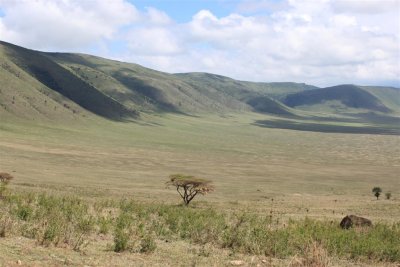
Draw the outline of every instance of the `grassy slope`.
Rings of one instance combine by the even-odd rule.
[[[371,86],[363,86],[362,88],[381,100],[381,102],[385,104],[385,106],[386,106],[398,114],[400,114],[400,89],[398,88],[387,87]]]
[[[277,101],[273,100],[266,94],[273,89],[265,85],[236,81],[225,77],[207,74],[172,75],[144,68],[138,65],[119,62],[86,55],[75,54],[43,53],[25,49],[2,42],[3,60],[10,62],[18,68],[19,72],[33,79],[45,90],[57,92],[78,105],[81,109],[71,108],[73,114],[81,112],[83,108],[96,114],[107,118],[118,119],[125,116],[127,112],[136,110],[147,112],[171,112],[197,114],[202,113],[213,113],[242,112],[251,110],[282,115],[290,115],[294,112]],[[2,74],[13,83],[21,83],[19,77],[10,75],[7,70]],[[63,106],[69,110],[71,105],[64,102]],[[41,114],[45,117],[52,112],[48,111]],[[58,110],[69,112],[64,108]],[[32,114],[29,112],[19,112],[25,114]],[[6,108],[7,101],[3,104]],[[9,87],[5,83],[4,87]]]
[[[373,94],[354,86],[343,86],[321,89],[304,84],[288,83],[255,83],[239,81],[217,75],[201,73],[177,74],[173,75],[148,69],[135,64],[130,64],[82,54],[44,53],[25,49],[5,43],[1,43],[1,59],[4,66],[0,69],[4,82],[1,87],[2,116],[13,114],[17,117],[22,117],[39,120],[44,118],[53,120],[69,118],[76,119],[93,113],[109,119],[120,120],[129,117],[136,117],[136,111],[161,113],[166,112],[181,113],[194,115],[216,113],[221,114],[253,111],[309,120],[318,119],[321,124],[332,120],[346,122],[351,119],[355,122],[372,124],[384,122],[390,126],[396,119],[389,116],[376,115],[367,113],[386,110],[385,103],[395,112],[400,109],[398,101],[394,100],[396,92],[387,88],[368,88]],[[297,109],[290,108],[282,104],[279,100],[292,97],[297,99],[311,94],[313,99],[320,103],[305,103]],[[19,97],[14,91],[24,89],[24,95],[12,104],[12,98]],[[307,121],[306,128],[311,130],[316,127],[309,127]],[[289,121],[286,128],[293,128]],[[298,103],[287,103],[295,107]],[[32,90],[32,84],[37,89]]]
[[[206,92],[199,92],[179,79],[172,75],[144,68],[138,65],[119,62],[86,55],[51,54],[47,55],[61,64],[72,69],[78,75],[95,83],[99,90],[128,105],[137,106],[143,111],[171,111],[188,113],[226,111],[232,111],[236,108],[228,105],[223,105],[216,99],[210,98]]]
[[[261,84],[237,81],[227,77],[205,73],[191,73],[189,74],[178,74],[176,75],[200,91],[208,90],[209,94],[215,94],[214,98],[222,97],[228,100],[223,100],[226,104],[230,105],[234,104],[238,100],[243,103],[241,107],[239,107],[239,111],[243,111],[247,109],[244,103],[250,106],[252,110],[258,112],[282,115],[291,115],[293,111],[272,98],[267,94],[274,90],[267,87],[264,88]],[[251,110],[248,107],[247,110]]]
[[[303,106],[310,106],[322,104],[331,101],[330,105],[334,104],[339,105],[338,109],[344,109],[348,108],[353,109],[360,109],[387,113],[391,111],[390,109],[385,106],[379,98],[357,86],[351,85],[338,85],[340,86],[329,87],[327,88],[310,90],[288,95],[283,102],[287,105],[292,107]]]
[[[8,44],[1,43],[3,57],[18,66],[19,71],[34,78],[42,84],[43,90],[49,89],[60,94],[74,102],[83,108],[97,115],[110,119],[115,119],[120,120],[126,117],[136,117],[135,110],[129,110],[124,106],[99,91],[89,83],[84,81],[69,71],[58,64],[37,52]],[[19,79],[19,77],[14,75],[13,80]],[[3,66],[2,71],[8,72]]]
[[[0,91],[0,114],[1,118],[9,117],[18,118],[22,118],[39,121],[48,120],[57,120],[62,121],[78,119],[83,116],[90,115],[87,111],[67,98],[45,86],[22,69],[8,58],[6,48],[0,45],[0,78],[1,82]]]

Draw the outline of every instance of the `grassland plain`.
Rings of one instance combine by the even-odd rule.
[[[244,114],[189,116],[167,114],[163,115],[143,115],[141,120],[123,123],[93,118],[71,120],[67,123],[57,122],[35,122],[3,116],[0,128],[0,169],[15,176],[10,188],[15,192],[40,193],[62,196],[79,196],[89,203],[106,200],[118,201],[123,198],[135,199],[145,205],[156,204],[175,205],[181,202],[176,192],[165,187],[168,175],[175,173],[186,173],[213,180],[216,187],[215,193],[194,199],[196,209],[212,209],[228,215],[243,211],[260,216],[272,215],[280,223],[288,223],[290,219],[302,221],[306,217],[327,223],[331,221],[338,223],[345,214],[357,214],[370,218],[375,223],[391,224],[400,221],[400,184],[398,174],[400,170],[400,137],[395,135],[355,134],[308,132],[259,127],[254,122],[277,119],[266,115],[247,113]],[[79,252],[52,247],[45,249],[35,245],[33,240],[12,236],[0,240],[2,251],[1,263],[12,263],[22,257],[27,257],[26,263],[56,265],[67,263],[71,265],[113,263],[120,265],[128,263],[135,265],[175,265],[206,264],[224,265],[239,257],[249,265],[265,264],[288,265],[295,255],[288,256],[268,254],[269,258],[240,250],[234,253],[217,242],[197,243],[190,239],[177,239],[168,244],[156,238],[157,249],[151,256],[134,253],[115,254],[107,249],[113,238],[87,237],[91,241],[87,248]],[[347,257],[340,257],[330,251],[330,265],[344,266],[358,264]],[[386,192],[392,192],[392,199],[376,201],[371,192],[373,186],[379,186]],[[376,258],[371,261],[361,259],[361,264],[396,264],[387,262],[377,263]]]

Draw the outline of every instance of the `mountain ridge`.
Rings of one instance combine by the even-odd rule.
[[[62,117],[88,116],[92,114],[112,120],[137,119],[141,113],[161,113],[168,112],[191,115],[206,113],[254,112],[293,117],[305,112],[298,106],[324,105],[324,101],[338,101],[343,106],[339,112],[375,112],[389,114],[400,112],[400,101],[396,101],[397,89],[387,87],[342,85],[322,88],[302,83],[283,82],[277,83],[239,81],[225,76],[202,72],[172,74],[154,70],[132,63],[127,63],[79,53],[64,53],[35,51],[0,41],[0,76],[2,83],[0,87],[0,104],[3,108],[0,112],[7,112],[15,115],[28,117],[32,114],[40,113],[42,117],[55,118],[55,111],[63,110],[68,114]]]

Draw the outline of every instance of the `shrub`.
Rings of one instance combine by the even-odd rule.
[[[154,237],[151,235],[147,235],[142,238],[140,246],[141,246],[140,251],[142,253],[149,253],[154,252],[157,246]]]
[[[32,216],[33,210],[31,206],[27,205],[21,205],[19,206],[18,207],[16,213],[19,219],[26,221]]]
[[[129,242],[131,231],[130,233],[130,228],[132,221],[132,217],[127,214],[126,212],[122,212],[119,216],[116,221],[116,224],[114,232],[114,251],[117,252],[121,252],[127,250],[129,247]]]
[[[374,194],[374,195],[377,199],[378,200],[380,195],[382,191],[383,190],[379,187],[374,187],[372,190],[372,191]]]
[[[13,178],[13,176],[8,173],[2,172],[0,174],[0,199],[3,198],[4,198],[6,190],[7,190],[7,186],[9,183]]]
[[[103,234],[107,234],[109,232],[113,222],[114,221],[110,218],[102,216],[101,216],[97,219],[97,223],[99,228],[99,233]]]

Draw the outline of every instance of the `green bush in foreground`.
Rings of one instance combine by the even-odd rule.
[[[229,213],[221,213],[212,208],[204,209],[189,208],[184,206],[172,206],[161,204],[144,204],[129,200],[89,204],[81,199],[72,197],[58,197],[42,194],[31,194],[29,195],[12,195],[3,202],[0,208],[0,236],[13,235],[20,235],[35,239],[42,245],[67,245],[74,250],[81,250],[87,243],[89,235],[112,234],[112,250],[119,252],[150,253],[157,249],[156,240],[183,240],[202,245],[211,245],[237,252],[283,258],[299,255],[307,259],[307,254],[320,250],[323,255],[335,256],[346,259],[400,262],[400,223],[390,224],[375,224],[370,228],[342,230],[337,223],[307,219],[295,221],[291,220],[283,225],[278,219],[247,212]]]

